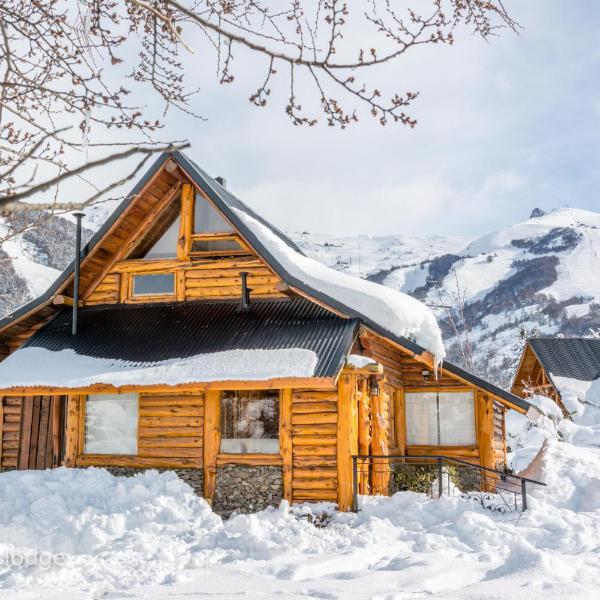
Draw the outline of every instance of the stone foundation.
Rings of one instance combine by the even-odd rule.
[[[283,480],[281,467],[267,466],[254,466],[228,465],[217,468],[216,487],[212,505],[214,511],[223,516],[227,517],[234,511],[246,513],[250,513],[262,510],[269,506],[278,506],[283,496]]]
[[[154,469],[160,472],[173,471],[195,491],[196,495],[203,496],[203,469]],[[138,473],[140,473],[151,469],[141,468],[115,467],[103,467],[114,476],[131,477]]]

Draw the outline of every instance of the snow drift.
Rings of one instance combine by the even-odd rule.
[[[523,514],[500,515],[484,510],[479,504],[449,496],[436,501],[416,493],[400,493],[390,498],[363,498],[359,514],[336,514],[330,505],[283,506],[252,515],[238,515],[224,522],[212,513],[210,507],[173,473],[147,472],[132,478],[114,477],[102,469],[62,469],[40,472],[9,472],[0,475],[0,587],[7,593],[59,590],[63,599],[83,590],[96,596],[128,589],[127,596],[143,598],[164,597],[166,584],[172,597],[227,597],[224,588],[248,598],[305,597],[306,590],[314,590],[314,598],[392,598],[426,596],[444,598],[505,598],[509,595],[536,599],[593,597],[599,591],[600,549],[600,454],[550,439],[529,473],[545,480],[549,487],[530,491],[530,510]],[[266,593],[274,581],[278,582],[272,595]],[[393,590],[401,590],[405,596],[393,596]],[[324,519],[326,527],[312,524]]]

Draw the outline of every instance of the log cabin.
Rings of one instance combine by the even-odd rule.
[[[565,405],[561,396],[561,384],[567,379],[583,382],[592,382],[600,377],[600,339],[594,338],[538,337],[528,339],[522,353],[518,367],[515,374],[511,388],[512,393],[526,399],[535,394],[545,395],[553,399],[561,409],[565,417],[569,417],[569,410]]]
[[[0,321],[0,465],[2,469],[38,469],[58,467],[104,467],[116,474],[129,476],[145,469],[172,469],[220,512],[257,509],[279,502],[332,501],[343,511],[351,507],[353,491],[352,455],[450,456],[490,468],[501,468],[506,462],[505,411],[528,412],[529,402],[444,360],[438,325],[428,308],[400,292],[332,270],[305,256],[287,236],[268,223],[182,153],[162,154],[47,293]],[[386,493],[386,478],[367,477],[360,482],[360,493]]]

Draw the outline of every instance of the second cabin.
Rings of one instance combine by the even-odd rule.
[[[77,306],[73,306],[75,262],[45,294],[0,322],[0,465],[3,470],[99,466],[125,476],[147,469],[173,469],[220,512],[256,510],[278,502],[333,501],[342,511],[351,508],[354,487],[361,494],[389,493],[389,472],[372,470],[353,482],[353,456],[447,456],[492,469],[503,469],[506,463],[505,411],[528,412],[528,402],[444,360],[439,330],[431,311],[417,301],[391,289],[333,271],[304,256],[294,243],[181,153],[163,154],[82,251]],[[74,311],[77,315],[76,333],[72,332]]]

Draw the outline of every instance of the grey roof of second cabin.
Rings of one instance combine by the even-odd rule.
[[[238,350],[266,350],[303,349],[313,351],[318,358],[313,377],[336,377],[343,365],[358,331],[358,321],[340,317],[320,306],[303,298],[270,300],[255,299],[248,310],[241,310],[239,301],[205,301],[162,303],[147,305],[105,305],[81,308],[79,312],[77,336],[71,334],[71,312],[65,308],[47,325],[35,333],[22,348],[42,348],[55,352],[70,350],[82,356],[123,361],[130,364],[143,365],[213,353]]]
[[[600,339],[590,338],[558,338],[542,337],[529,339],[528,342],[544,369],[547,375],[571,378],[583,381],[591,381],[600,377]]]
[[[412,340],[402,336],[398,336],[365,315],[346,305],[341,299],[333,297],[299,279],[282,265],[263,242],[244,222],[237,213],[235,208],[260,222],[292,249],[303,254],[296,244],[281,231],[256,213],[219,183],[182,152],[176,151],[161,154],[124,200],[82,250],[82,257],[86,256],[103,237],[153,176],[169,158],[175,161],[208,196],[215,205],[232,223],[248,242],[269,265],[282,280],[351,319],[355,319],[363,323],[377,333],[395,342],[416,355],[420,355],[427,350]],[[526,411],[531,407],[530,403],[484,379],[477,376],[448,361],[443,361],[443,368],[461,378]],[[41,296],[20,308],[0,321],[0,329],[43,303],[50,301],[62,284],[70,277],[74,270],[74,260],[50,288]]]

